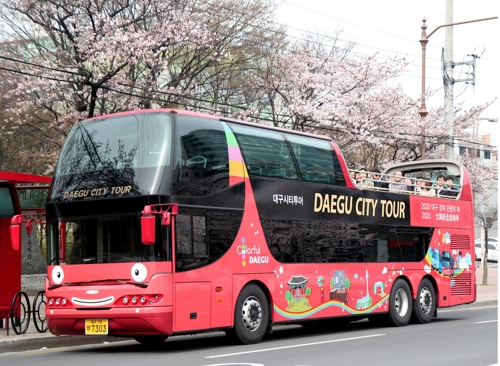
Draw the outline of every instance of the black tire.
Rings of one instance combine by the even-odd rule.
[[[418,288],[416,299],[414,301],[413,312],[412,317],[412,321],[416,323],[425,324],[430,323],[434,315],[436,307],[436,299],[434,287],[429,279],[425,278],[421,282]]]
[[[412,299],[410,289],[407,283],[402,279],[397,279],[394,283],[392,287],[390,296],[389,301],[389,312],[386,317],[390,325],[395,326],[403,326],[407,325],[411,317],[412,311]]]
[[[24,292],[21,291],[16,293],[11,304],[10,315],[11,324],[12,328],[16,334],[24,334],[27,330],[29,326],[31,314],[31,310],[28,295]]]
[[[161,344],[169,337],[167,336],[135,336],[137,337],[133,337],[136,341],[142,344],[150,346],[156,346]]]
[[[46,312],[46,306],[45,291],[44,290],[38,292],[34,300],[33,305],[33,319],[35,327],[39,333],[45,333],[48,329],[48,323],[47,325],[45,310]]]
[[[245,286],[239,295],[236,304],[234,318],[234,329],[226,333],[234,338],[238,343],[247,344],[254,344],[259,342],[264,336],[267,330],[269,319],[269,307],[267,299],[262,289],[258,286],[254,284],[250,284]]]

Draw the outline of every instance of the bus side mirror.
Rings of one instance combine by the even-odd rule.
[[[142,244],[147,245],[151,245],[156,243],[155,235],[156,231],[155,220],[155,216],[151,212],[151,207],[148,206],[147,205],[142,213],[141,220],[141,236]]]
[[[19,250],[21,240],[22,216],[23,215],[17,215],[13,216],[10,223],[10,227],[11,245],[13,250]]]

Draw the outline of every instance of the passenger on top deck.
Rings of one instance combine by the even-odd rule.
[[[449,175],[445,177],[446,186],[445,184],[444,188],[441,191],[441,196],[451,197],[455,197],[459,194],[457,188],[453,186],[454,182],[454,178]]]
[[[392,192],[403,193],[407,193],[408,188],[406,184],[404,183],[403,179],[403,175],[401,171],[396,171],[392,177],[391,178],[391,182],[389,186],[389,190]]]
[[[367,174],[366,170],[363,169],[359,171],[359,172],[356,176],[356,186],[361,189],[366,188],[370,188],[374,187],[374,183],[371,180],[367,179]]]
[[[374,188],[380,190],[389,190],[389,182],[385,181],[381,179],[381,171],[378,169],[374,169],[372,172],[371,177],[374,184]]]
[[[436,194],[435,190],[430,186],[432,185],[430,181],[426,181],[421,177],[417,179],[416,183],[417,187],[415,192],[420,195],[427,196],[435,196]]]

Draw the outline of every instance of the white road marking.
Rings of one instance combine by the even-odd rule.
[[[358,337],[346,338],[333,340],[309,343],[278,347],[269,348],[257,350],[225,354],[209,356],[203,358],[217,358],[234,356],[248,354],[266,352],[286,349],[311,346],[326,344],[340,342],[353,340],[357,340],[381,336],[385,336],[387,334],[376,334],[372,335]]]
[[[474,324],[482,324],[487,323],[498,322],[498,320],[490,320],[488,321],[474,322]]]

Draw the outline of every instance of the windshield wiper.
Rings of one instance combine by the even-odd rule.
[[[118,282],[120,283],[134,285],[143,288],[147,288],[148,284],[141,282],[132,282],[128,280],[130,279],[102,279],[98,280],[86,281],[72,282],[63,284],[55,285],[48,287],[48,290],[52,290],[60,287],[67,286],[74,286],[85,285],[94,283],[109,282]]]
[[[148,286],[149,285],[143,282],[132,282],[124,280],[117,280],[117,282],[134,285],[143,288],[147,288]]]

